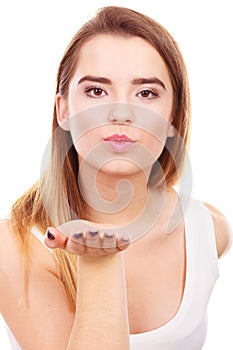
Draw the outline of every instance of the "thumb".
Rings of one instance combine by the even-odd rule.
[[[53,249],[57,248],[61,248],[63,249],[65,248],[68,237],[63,234],[65,233],[63,233],[55,228],[56,227],[50,227],[46,230],[46,234],[44,240],[45,245],[49,248]]]

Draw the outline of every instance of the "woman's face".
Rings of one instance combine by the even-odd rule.
[[[172,107],[172,88],[167,68],[164,62],[158,53],[148,42],[138,37],[126,37],[106,35],[98,35],[85,43],[82,47],[78,58],[77,67],[71,80],[67,100],[57,94],[57,110],[59,124],[63,126],[68,121],[75,147],[78,153],[80,162],[85,159],[93,159],[94,163],[97,158],[101,158],[102,164],[93,165],[106,172],[130,174],[141,168],[150,167],[162,152],[167,136],[173,136],[173,130],[170,124]],[[93,151],[100,152],[106,151],[106,157],[98,157],[98,153]],[[142,165],[140,158],[148,158]],[[136,159],[134,154],[142,155]],[[144,156],[147,152],[149,157]]]

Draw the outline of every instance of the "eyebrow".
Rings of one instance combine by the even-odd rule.
[[[153,78],[137,78],[133,79],[131,83],[134,85],[149,84],[155,84],[160,85],[165,91],[166,89],[165,85],[159,78],[155,77],[151,77]]]
[[[155,84],[160,85],[166,92],[166,88],[165,85],[159,78],[155,77],[150,77],[152,78],[136,78],[131,81],[132,85],[152,84]],[[109,79],[104,77],[87,75],[83,77],[78,81],[78,84],[80,84],[85,81],[88,81],[102,83],[110,85],[112,84],[112,81]]]
[[[95,76],[87,75],[83,77],[78,81],[78,84],[80,84],[85,81],[97,82],[106,84],[111,85],[112,83],[113,82],[109,79],[104,77]]]

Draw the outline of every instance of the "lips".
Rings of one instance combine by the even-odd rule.
[[[136,142],[137,141],[124,134],[113,134],[103,139],[108,148],[112,151],[118,153],[125,152],[129,150]]]
[[[113,134],[108,137],[104,138],[104,141],[108,141],[123,142],[136,142],[136,140],[134,140],[126,135],[127,134]]]

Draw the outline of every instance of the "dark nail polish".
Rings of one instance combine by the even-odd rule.
[[[92,230],[90,230],[89,233],[92,237],[96,236],[98,233],[98,231]]]
[[[76,233],[72,236],[76,239],[78,239],[82,237],[82,233]]]
[[[47,234],[48,239],[53,240],[55,240],[55,237],[48,229]]]
[[[113,238],[113,234],[107,233],[106,232],[106,237],[109,239]]]

